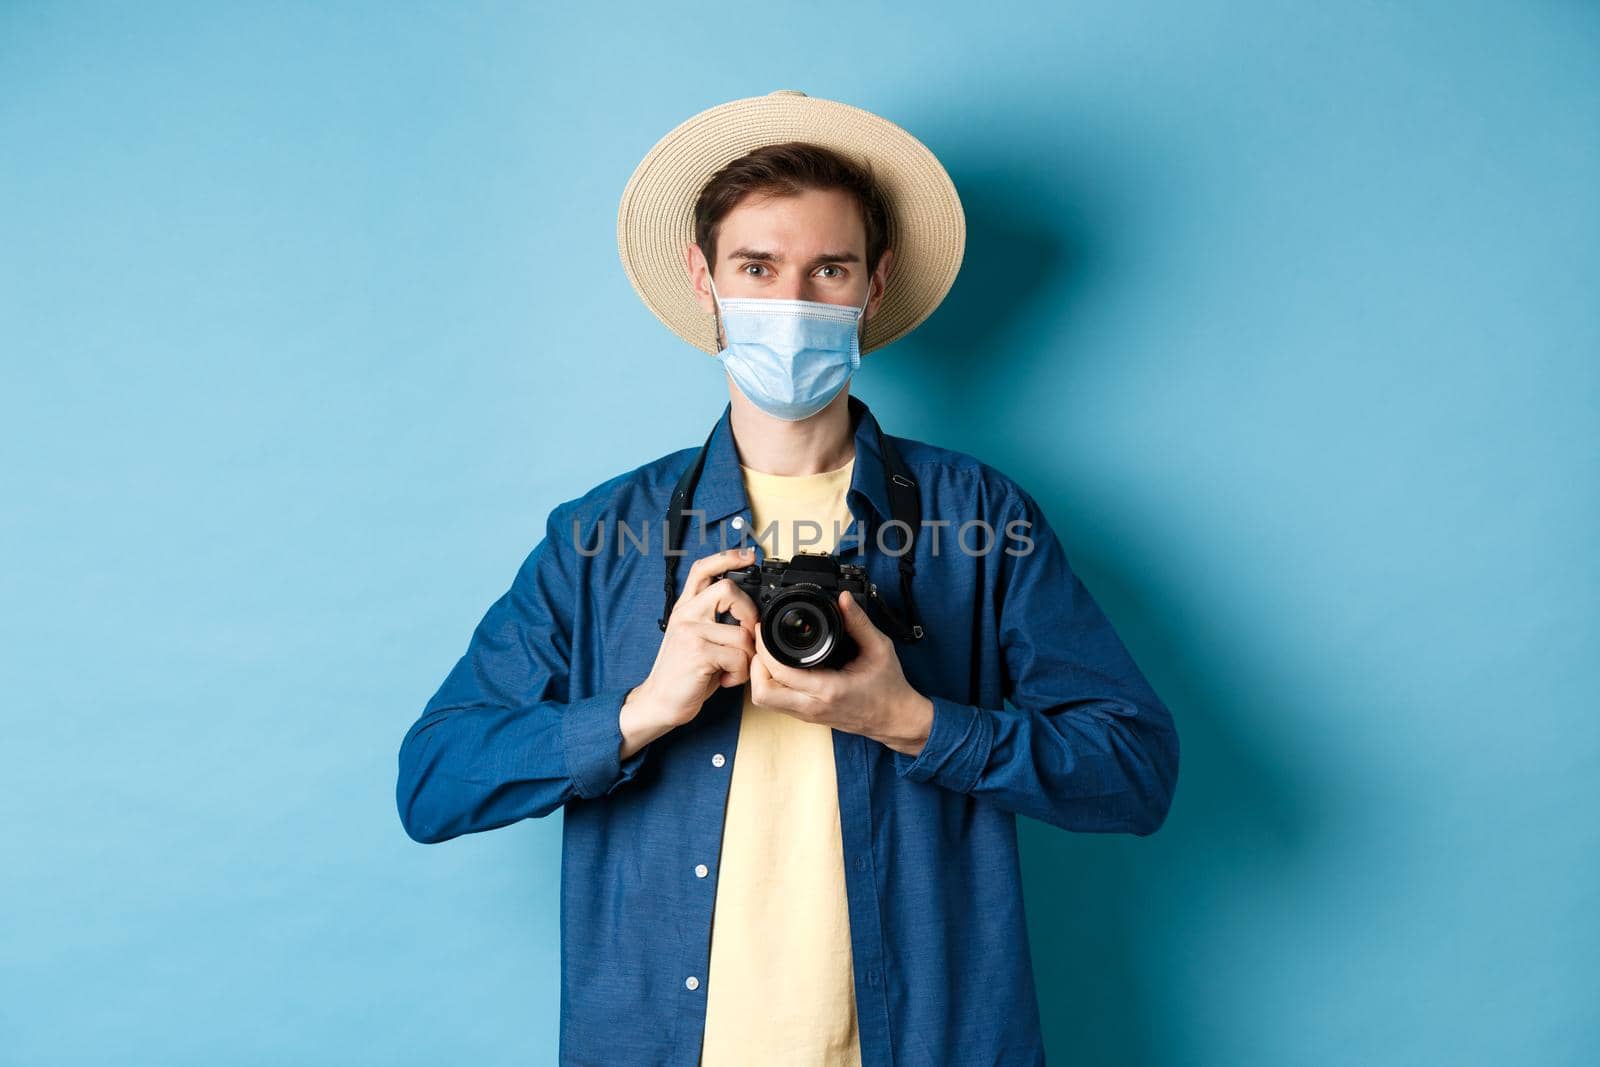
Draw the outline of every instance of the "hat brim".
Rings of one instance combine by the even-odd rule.
[[[696,300],[686,266],[685,251],[693,241],[693,209],[704,184],[722,167],[759,146],[794,140],[815,143],[870,166],[890,205],[889,245],[895,255],[881,303],[864,327],[861,350],[864,354],[899,339],[925,320],[941,302],[959,273],[965,242],[965,216],[952,180],[932,152],[904,129],[866,110],[784,89],[772,94],[732,101],[694,115],[660,139],[635,169],[622,194],[617,221],[618,250],[625,272],[646,306],[674,333],[712,355],[718,352],[713,318]]]

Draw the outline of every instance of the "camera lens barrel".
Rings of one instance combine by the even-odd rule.
[[[767,647],[780,662],[796,668],[838,667],[852,659],[857,651],[854,643],[847,634],[836,605],[829,594],[811,587],[799,586],[785,589],[775,594],[761,608],[762,636]]]

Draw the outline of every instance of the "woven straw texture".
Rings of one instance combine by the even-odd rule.
[[[944,298],[959,271],[965,244],[965,216],[953,183],[933,153],[904,129],[863,109],[786,89],[771,94],[734,101],[700,112],[665,135],[641,161],[624,189],[618,212],[618,250],[625,272],[647,307],[672,331],[708,353],[717,354],[714,320],[696,301],[686,268],[685,251],[693,241],[693,207],[701,188],[718,169],[758,146],[792,140],[814,142],[870,165],[890,204],[889,244],[895,255],[883,299],[863,331],[863,354],[899,339],[926,319]]]

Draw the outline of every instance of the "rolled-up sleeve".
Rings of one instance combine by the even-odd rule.
[[[1025,519],[1032,550],[999,558],[994,604],[1006,675],[1003,695],[1009,707],[985,708],[929,694],[934,710],[930,735],[915,757],[895,751],[896,771],[904,778],[957,791],[1071,831],[1150,835],[1164,823],[1175,791],[1180,749],[1173,718],[1069,563],[1064,550],[1034,499],[1016,488],[997,525],[1002,532],[1013,522]]]
[[[406,734],[399,749],[396,803],[405,831],[416,841],[433,843],[551,813],[572,799],[600,797],[630,782],[648,757],[650,745],[621,760],[620,710],[628,691],[626,687],[573,697],[569,689],[574,598],[583,594],[569,558],[576,552],[562,540],[563,508],[556,508],[548,520],[545,537],[526,558],[508,591],[492,604],[475,630],[467,649]]]

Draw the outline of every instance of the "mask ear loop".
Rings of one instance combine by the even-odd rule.
[[[719,350],[727,347],[723,339],[722,318],[722,309],[720,298],[716,292],[714,282],[710,268],[708,268],[708,282],[714,301],[714,320],[716,336],[715,341],[719,346]]]
[[[857,325],[852,341],[851,366],[853,371],[859,369],[861,360],[861,344],[864,338],[866,306],[871,302],[872,289],[871,278],[869,274],[866,298],[858,310]]]

